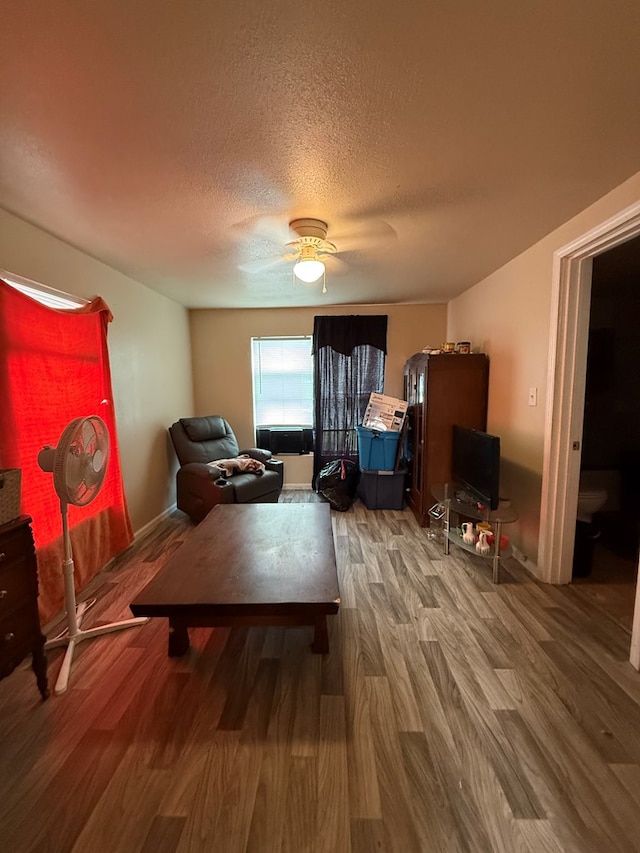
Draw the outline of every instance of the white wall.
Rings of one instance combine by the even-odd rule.
[[[640,199],[640,172],[449,304],[447,336],[449,340],[471,339],[474,348],[488,353],[491,359],[489,396],[488,429],[501,437],[503,464],[503,484],[520,516],[520,521],[508,530],[519,549],[526,555],[535,572],[538,550],[539,526],[547,384],[553,255],[561,248]],[[528,406],[528,394],[531,387],[537,388],[538,406]]]
[[[138,531],[175,502],[174,456],[168,445],[167,427],[177,418],[192,415],[193,407],[188,312],[181,306],[5,211],[0,210],[0,268],[84,298],[101,295],[111,308],[114,318],[109,327],[108,338],[115,407],[124,486],[134,531]]]

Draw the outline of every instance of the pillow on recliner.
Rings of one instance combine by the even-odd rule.
[[[179,419],[188,437],[192,441],[204,441],[222,438],[227,435],[224,419],[219,416],[209,416],[205,417]]]

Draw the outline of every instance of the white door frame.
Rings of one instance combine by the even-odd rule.
[[[640,202],[623,211],[554,253],[547,391],[538,567],[540,580],[552,583],[567,583],[571,582],[585,397],[585,385],[591,287],[592,258],[633,238],[640,235]],[[631,648],[631,663],[640,670],[640,594],[637,594]]]

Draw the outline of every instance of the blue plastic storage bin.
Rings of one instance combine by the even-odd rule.
[[[359,465],[362,470],[382,470],[393,471],[395,463],[400,435],[400,431],[390,431],[382,432],[361,426],[357,426]]]

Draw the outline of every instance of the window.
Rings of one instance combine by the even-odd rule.
[[[87,300],[82,299],[21,277],[0,270],[0,278],[8,284],[28,296],[51,308],[64,309],[76,308],[81,306],[87,304]]]
[[[298,337],[268,337],[252,338],[252,360],[254,419],[255,426],[311,426],[313,422],[313,362],[311,352],[312,336]]]

